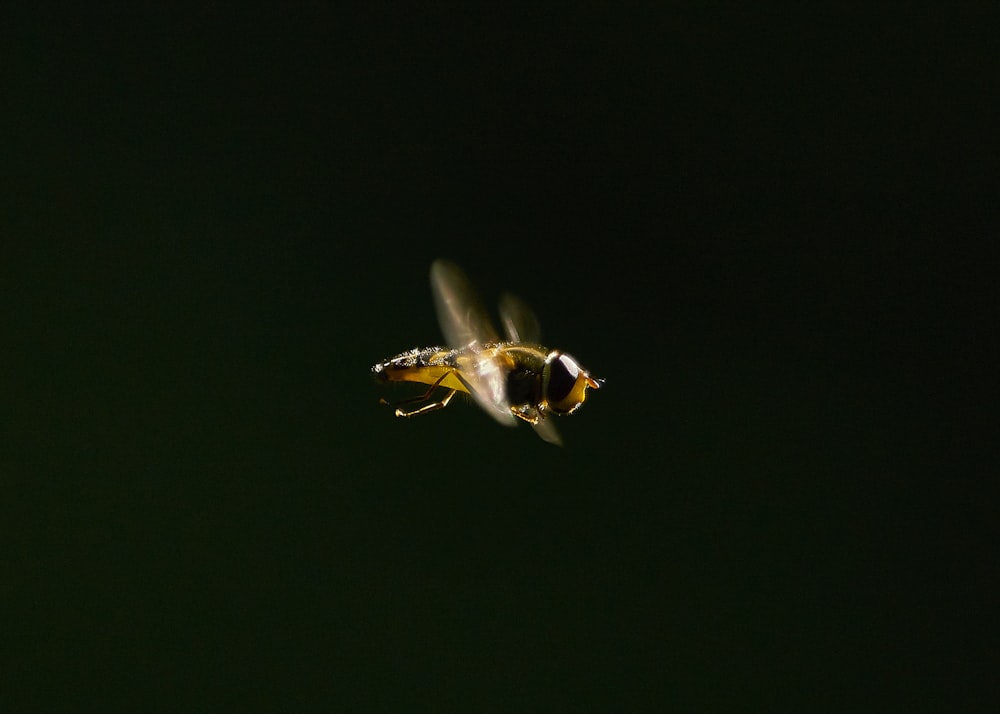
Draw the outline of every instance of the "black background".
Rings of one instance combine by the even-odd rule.
[[[76,17],[44,13],[7,23],[3,129],[3,354],[1,693],[9,711],[93,705],[106,710],[564,711],[845,709],[984,710],[996,703],[995,504],[985,493],[994,428],[995,313],[985,246],[996,239],[996,14],[965,6],[939,18],[904,9],[721,10],[681,3],[634,9],[598,2],[501,12],[437,3],[422,7],[310,5],[231,15],[210,3],[190,13],[130,8]],[[462,263],[491,303],[504,288],[520,293],[540,314],[549,344],[569,351],[607,384],[561,426],[566,448],[547,446],[526,429],[502,430],[468,403],[417,420],[397,420],[376,400],[410,393],[376,385],[369,365],[410,347],[439,342],[426,274],[439,255]]]

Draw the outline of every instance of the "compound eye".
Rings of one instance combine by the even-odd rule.
[[[550,364],[550,369],[548,387],[546,395],[550,401],[561,402],[567,398],[575,385],[580,371],[579,367],[574,360],[566,355],[559,354]]]
[[[550,408],[555,412],[563,414],[572,412],[584,402],[586,389],[590,382],[590,378],[573,358],[564,354],[554,352],[549,355],[547,360],[544,390],[546,399]]]

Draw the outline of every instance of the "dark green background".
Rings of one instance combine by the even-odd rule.
[[[131,9],[74,17],[42,13],[7,23],[3,131],[3,427],[0,457],[3,622],[0,679],[5,710],[240,710],[300,711],[977,710],[996,700],[995,504],[979,491],[995,428],[975,415],[991,403],[992,377],[963,390],[976,365],[991,364],[989,264],[968,246],[997,238],[995,122],[987,98],[996,91],[994,15],[967,9],[948,20],[903,11],[720,12],[673,5],[633,12],[593,2],[521,13],[471,11],[462,4],[346,11],[315,2],[306,10],[170,13]],[[445,255],[465,266],[489,301],[511,288],[537,308],[549,344],[569,351],[607,383],[576,416],[559,421],[567,447],[550,448],[525,428],[502,430],[468,403],[413,421],[396,420],[376,400],[410,393],[376,385],[369,365],[406,348],[440,341],[426,278],[431,260]]]

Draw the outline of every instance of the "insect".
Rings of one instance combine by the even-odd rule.
[[[598,389],[604,381],[593,378],[570,354],[540,346],[540,325],[533,312],[523,301],[508,293],[501,298],[499,310],[506,338],[501,339],[465,273],[455,263],[438,259],[430,267],[430,281],[438,320],[447,345],[413,349],[374,365],[371,372],[382,382],[414,382],[430,385],[424,394],[394,404],[396,417],[412,417],[445,408],[457,392],[466,392],[489,414],[501,424],[512,427],[520,420],[530,423],[541,438],[553,444],[561,445],[560,434],[548,416],[572,414],[584,403],[588,389]],[[440,389],[444,396],[434,398]]]

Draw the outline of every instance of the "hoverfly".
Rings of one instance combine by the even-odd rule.
[[[518,419],[529,422],[544,441],[559,445],[561,441],[556,426],[546,417],[574,413],[585,401],[588,389],[598,389],[603,381],[594,378],[572,357],[558,350],[549,350],[539,344],[540,328],[534,313],[523,301],[508,293],[503,296],[498,306],[506,338],[502,341],[465,274],[456,264],[437,259],[430,268],[430,281],[439,324],[448,345],[413,349],[374,365],[371,372],[382,382],[414,382],[430,385],[424,394],[394,404],[396,417],[412,417],[445,408],[458,391],[466,392],[489,414],[503,425],[514,426]],[[446,390],[441,398],[433,399],[438,389]]]

